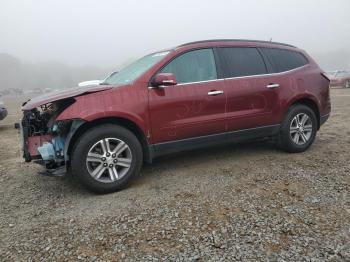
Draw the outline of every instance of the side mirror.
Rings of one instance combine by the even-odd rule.
[[[170,73],[160,73],[156,75],[152,84],[156,87],[161,88],[166,86],[170,86],[175,85],[177,84],[176,77],[174,74]]]

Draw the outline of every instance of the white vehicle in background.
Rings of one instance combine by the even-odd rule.
[[[0,96],[0,121],[4,119],[7,115],[7,109],[6,109],[2,100],[1,95]]]
[[[99,85],[105,81],[105,80],[106,79],[112,76],[118,73],[118,71],[116,71],[112,73],[105,78],[105,79],[101,80],[92,80],[80,82],[78,85],[80,87],[88,86]]]

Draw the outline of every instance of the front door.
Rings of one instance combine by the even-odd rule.
[[[149,89],[149,101],[150,117],[152,132],[151,140],[153,144],[164,142],[196,137],[225,132],[226,128],[225,112],[226,96],[223,90],[225,86],[224,80],[217,80],[217,74],[213,50],[210,48],[194,50],[182,54],[178,56],[165,66],[159,73],[173,73],[176,77],[178,85]]]

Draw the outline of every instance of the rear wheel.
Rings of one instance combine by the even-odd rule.
[[[300,104],[296,104],[290,108],[285,119],[282,124],[280,132],[280,147],[288,152],[302,152],[308,149],[314,141],[317,131],[317,121],[316,116],[314,112],[310,107]]]
[[[108,124],[93,128],[85,133],[78,141],[75,146],[72,153],[72,172],[82,184],[90,190],[99,193],[105,193],[114,192],[125,188],[128,184],[140,171],[142,164],[142,148],[136,136],[128,130],[120,126]]]

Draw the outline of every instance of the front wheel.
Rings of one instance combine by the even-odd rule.
[[[280,132],[280,147],[285,151],[294,153],[297,152],[302,152],[306,150],[311,146],[315,139],[317,131],[317,121],[316,116],[313,110],[309,106],[298,104],[291,107],[288,112],[282,124]]]
[[[120,126],[109,124],[105,124],[91,129],[86,132],[82,136],[77,142],[72,153],[72,172],[83,185],[93,192],[102,193],[114,192],[125,188],[130,181],[138,174],[141,168],[143,159],[142,148],[139,141],[133,133],[126,129]]]

